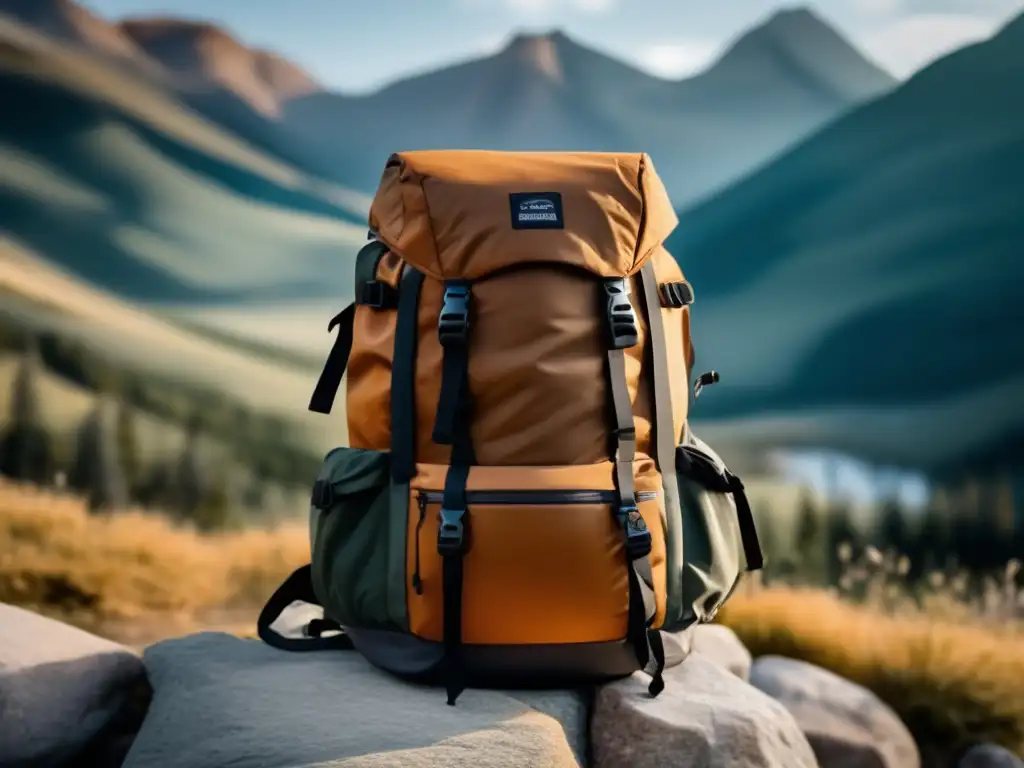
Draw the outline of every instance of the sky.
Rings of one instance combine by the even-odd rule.
[[[658,76],[676,78],[694,74],[712,62],[736,36],[781,8],[806,4],[831,23],[871,59],[898,77],[905,77],[939,55],[988,36],[1024,8],[1024,0],[820,0],[816,2],[781,3],[770,0],[444,0],[234,0],[87,0],[85,4],[110,20],[132,15],[170,15],[215,20],[250,45],[274,50],[302,65],[329,89],[352,93],[368,92],[394,80],[456,61],[495,52],[517,31],[544,32],[559,28],[579,42],[614,55]]]

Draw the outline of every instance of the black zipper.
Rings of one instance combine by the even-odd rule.
[[[617,502],[619,498],[617,491],[607,490],[496,490],[492,491],[466,491],[467,504],[500,505],[568,505],[591,504],[612,504]],[[418,595],[422,595],[423,587],[420,571],[420,548],[421,530],[426,518],[426,511],[428,504],[440,504],[443,500],[443,492],[420,490],[417,494],[419,517],[416,528],[415,556],[415,566],[411,584]],[[652,501],[658,497],[658,491],[643,491],[635,493],[638,502]]]
[[[617,502],[619,498],[618,492],[611,490],[495,490],[491,491],[467,491],[466,500],[468,504],[492,505],[569,505],[592,504],[612,504]],[[420,490],[418,494],[421,512],[421,523],[425,504],[440,504],[443,500],[443,493],[439,491]],[[637,502],[651,501],[657,498],[658,491],[645,491],[636,493]]]
[[[412,585],[415,591],[418,595],[422,595],[423,591],[422,580],[420,574],[420,533],[426,517],[427,499],[422,493],[418,495],[419,518],[416,528],[415,555],[415,567],[412,579]]]

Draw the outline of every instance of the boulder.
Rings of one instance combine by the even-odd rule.
[[[720,624],[706,624],[693,627],[691,651],[699,653],[732,673],[744,681],[748,681],[752,660],[752,655],[732,629]]]
[[[642,673],[601,687],[596,694],[591,730],[591,747],[595,768],[780,768],[817,768],[814,753],[793,717],[780,703],[761,693],[701,654],[691,654],[682,664],[665,672],[665,691],[653,699],[647,692],[649,678]]]
[[[958,768],[1024,768],[1024,760],[1008,750],[1000,746],[992,744],[980,744],[971,748],[958,763]]]
[[[750,683],[781,702],[794,716],[810,742],[821,765],[831,768],[919,768],[921,761],[916,744],[908,729],[894,712],[872,692],[829,671],[802,661],[776,656],[766,656],[757,659],[751,667]]]
[[[307,768],[318,765],[417,768],[424,766],[467,766],[576,768],[586,763],[586,706],[583,695],[566,691],[535,692],[465,691],[454,707],[447,706],[443,690],[412,685],[370,666],[360,654],[350,651],[288,652],[221,633],[202,633],[151,645],[144,656],[154,690],[151,709],[127,757],[124,768]]]
[[[0,766],[70,764],[95,766],[118,764],[144,714],[149,695],[144,665],[138,655],[129,649],[76,628],[17,607],[0,603]]]

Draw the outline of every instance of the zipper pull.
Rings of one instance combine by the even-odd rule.
[[[420,546],[421,530],[425,521],[427,505],[427,500],[426,495],[422,492],[418,492],[417,500],[419,511],[419,519],[416,528],[415,555],[415,567],[412,579],[412,585],[417,595],[423,595],[423,590],[422,580],[420,574]]]

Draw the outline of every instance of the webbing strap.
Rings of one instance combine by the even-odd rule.
[[[324,367],[315,387],[308,407],[309,411],[325,414],[330,414],[350,356],[353,339],[353,329],[355,313],[354,302],[329,321],[328,331],[332,331],[336,325],[339,330],[334,344],[325,362]]]
[[[646,365],[650,365],[653,395],[652,456],[661,475],[666,517],[666,579],[668,584],[681,584],[683,580],[683,540],[682,519],[676,470],[675,450],[678,439],[674,424],[674,413],[669,373],[667,342],[656,273],[652,261],[647,261],[641,269],[640,276],[642,304],[648,328]],[[672,598],[679,593],[669,590],[669,598],[666,608],[666,623],[674,622],[682,608],[680,601]]]
[[[655,697],[663,688],[664,651],[659,634],[652,644],[651,636],[658,633],[648,629],[657,615],[653,573],[649,557],[652,545],[651,534],[637,506],[634,477],[634,461],[636,454],[636,434],[625,364],[625,348],[635,345],[639,339],[637,320],[629,298],[628,282],[624,280],[605,280],[603,288],[607,311],[606,316],[608,334],[607,374],[612,416],[613,457],[615,468],[615,482],[620,502],[612,512],[624,533],[624,547],[629,583],[627,626],[627,640],[634,649],[640,668],[646,669],[652,658],[656,661],[649,692]]]
[[[448,705],[453,705],[465,687],[465,671],[462,653],[463,568],[469,515],[467,507],[466,489],[470,468],[475,462],[470,430],[472,406],[469,388],[469,361],[468,357],[471,291],[469,283],[460,281],[446,282],[443,306],[438,321],[439,340],[444,351],[441,389],[432,440],[441,444],[451,444],[452,450],[443,493],[437,547],[442,559],[443,637],[444,650],[442,676],[446,689]]]
[[[342,627],[328,619],[313,620],[306,627],[307,638],[287,638],[270,627],[294,601],[299,601],[319,606],[320,602],[317,598],[313,589],[310,565],[306,565],[293,572],[270,598],[257,619],[257,635],[270,646],[286,651],[350,650],[354,647],[351,638],[343,633],[328,637],[320,636],[323,631],[340,631]]]
[[[394,481],[400,484],[410,482],[415,475],[416,416],[415,389],[416,360],[419,330],[418,323],[419,303],[424,274],[407,264],[403,270],[400,282],[393,355],[390,401],[391,407],[391,470]]]

